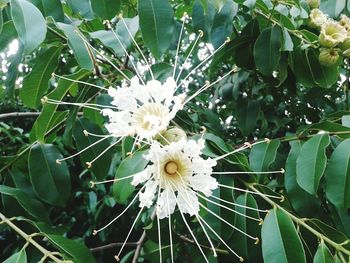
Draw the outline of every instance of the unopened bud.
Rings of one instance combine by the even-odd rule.
[[[320,0],[307,0],[307,3],[311,9],[318,8],[320,5]]]
[[[322,49],[319,55],[319,60],[321,65],[328,67],[330,67],[336,64],[339,58],[339,56],[338,52],[334,49]]]
[[[312,9],[309,16],[309,23],[308,23],[310,27],[316,28],[320,28],[327,20],[327,15],[322,12],[321,10],[317,9]]]
[[[172,142],[177,142],[181,140],[182,139],[186,139],[187,137],[186,133],[182,129],[175,127],[173,128],[171,128],[162,133],[161,134],[158,138],[159,142],[163,145],[167,145],[171,143]]]

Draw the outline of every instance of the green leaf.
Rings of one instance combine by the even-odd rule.
[[[350,128],[350,115],[346,115],[342,116],[342,126],[344,126]]]
[[[228,0],[219,12],[215,14],[213,21],[213,23],[210,34],[210,39],[215,49],[222,45],[230,35],[232,32],[232,21],[237,12],[238,8],[238,4],[234,3],[232,0]]]
[[[49,216],[48,218],[47,210],[41,202],[31,196],[20,190],[15,188],[9,187],[5,185],[0,185],[0,193],[6,195],[10,196],[16,199],[21,206],[25,209],[28,214],[38,219],[39,220],[47,222],[49,221]]]
[[[32,132],[35,132],[36,138],[41,142],[45,142],[45,134],[48,130],[51,122],[55,114],[55,112],[58,106],[51,104],[45,104],[40,115],[37,119],[34,125]],[[47,96],[50,99],[61,101],[69,90],[75,85],[78,85],[74,82],[62,79],[59,79],[57,87]],[[78,80],[90,74],[89,71],[81,70],[73,74],[65,76],[74,80]]]
[[[132,39],[128,31],[128,29],[133,37],[134,37],[139,29],[139,20],[138,16],[131,18],[124,18],[126,26],[124,25],[123,21],[119,21],[116,26],[115,30],[114,30],[118,37],[120,41],[120,43],[112,31],[101,30],[90,33],[90,36],[95,39],[98,39],[103,45],[112,49],[116,55],[121,56],[125,53],[124,49],[126,50],[130,47],[132,43]],[[123,46],[122,48],[121,43]]]
[[[148,152],[145,151],[141,151],[139,152],[135,152],[132,156],[128,157],[121,162],[115,174],[115,178],[118,179],[131,175],[136,174],[144,169],[148,162],[148,161],[142,156]],[[128,178],[130,179],[126,179],[113,183],[113,194],[116,199],[118,203],[126,203],[127,199],[131,195],[135,188],[131,184],[132,178]]]
[[[276,158],[278,148],[280,144],[280,140],[274,139],[276,140],[272,140],[268,143],[261,143],[254,146],[253,147],[251,151],[249,156],[249,160],[250,166],[253,171],[258,172],[268,171],[269,167],[274,161]]]
[[[0,51],[4,49],[17,37],[17,33],[13,23],[13,21],[8,21],[3,24],[3,26],[2,31],[0,35]]]
[[[334,263],[334,259],[330,252],[328,248],[325,244],[323,239],[319,245],[313,260],[313,263]]]
[[[11,15],[20,40],[24,47],[24,53],[30,53],[40,45],[44,40],[46,36],[47,29],[45,20],[38,8],[29,2],[24,0],[11,0]]]
[[[0,34],[1,34],[3,27],[3,19],[2,8],[0,8]]]
[[[93,56],[92,52],[81,38],[77,32],[75,31],[78,30],[75,26],[68,24],[61,23],[57,23],[58,28],[60,28],[68,38],[68,44],[72,50],[77,61],[80,67],[84,69],[91,70],[94,68],[92,56]]]
[[[320,9],[331,17],[333,18],[337,18],[342,12],[345,9],[347,0],[321,0]]]
[[[68,256],[67,259],[71,259],[76,263],[96,263],[96,261],[93,256],[89,249],[86,247],[84,243],[78,241],[72,240],[69,239],[61,235],[45,234],[45,235],[51,243],[55,245],[61,252]]]
[[[259,238],[260,234],[260,228],[259,224],[255,221],[246,217],[247,216],[258,219],[261,217],[258,212],[251,209],[244,208],[258,208],[256,201],[252,195],[248,194],[242,194],[235,199],[235,204],[241,205],[246,207],[239,207],[237,205],[235,210],[240,214],[236,214],[235,226],[239,229],[248,234],[254,237]],[[255,244],[256,241],[237,231],[234,231],[233,238],[234,236],[234,240],[239,240],[239,242],[233,242],[233,249],[242,257],[249,262],[254,262],[258,261],[259,257],[261,256],[260,247]]]
[[[244,136],[247,136],[253,132],[255,128],[260,111],[260,106],[259,102],[255,101],[252,101],[242,100],[238,102],[237,117],[238,124],[239,128]]]
[[[328,199],[338,208],[350,208],[350,139],[347,139],[339,144],[333,153],[328,163],[326,172],[325,176],[326,184],[326,194]]]
[[[68,0],[66,1],[74,13],[80,14],[81,16],[85,18],[92,19],[93,17],[92,11],[91,9],[90,0]]]
[[[265,75],[271,76],[273,72],[279,64],[280,59],[281,55],[280,49],[281,49],[283,43],[282,38],[282,29],[278,26],[274,26],[264,30],[259,36],[256,41],[254,47],[254,57],[256,66],[261,73]]]
[[[102,139],[92,136],[85,136],[83,132],[85,130],[91,133],[104,135],[102,129],[97,125],[84,118],[78,118],[75,123],[75,127],[73,131],[73,136],[77,146],[77,150],[81,151],[94,143]],[[113,156],[113,148],[102,155],[102,156],[95,161],[91,167],[91,169],[95,176],[100,180],[101,180],[107,177],[110,166]],[[94,159],[110,146],[110,140],[106,139],[95,145],[91,147],[87,150],[79,154],[80,158],[83,163],[90,162]]]
[[[330,143],[330,137],[326,134],[320,134],[315,136],[314,136],[305,143],[304,144],[301,149],[300,154],[297,159],[297,170],[296,168],[297,176],[297,181],[300,187],[301,187],[310,194],[315,195],[317,192],[319,184],[324,172],[326,167],[327,159],[325,152],[327,147]]]
[[[292,221],[286,213],[281,210],[277,209],[272,209],[265,219],[263,224],[261,233],[262,237],[262,247],[264,262],[274,262],[283,263],[296,262],[301,263],[306,262],[305,252],[300,239]]]
[[[57,67],[59,55],[60,55],[62,48],[61,46],[57,47],[56,46],[52,46],[38,57],[36,61],[37,61],[32,70],[23,80],[23,86],[20,90],[20,97],[24,104],[28,107],[35,109],[40,105],[40,100],[47,90],[49,86],[49,81],[51,78],[53,73]]]
[[[293,51],[294,47],[294,45],[292,41],[292,39],[287,29],[285,28],[283,28],[283,45],[281,49],[281,51]]]
[[[55,161],[63,158],[63,157],[53,144],[39,144],[41,143],[35,145],[30,149],[28,162],[30,179],[34,190],[41,199],[45,202],[52,205],[64,206],[70,197],[71,188],[69,171],[66,162],[59,164]]]
[[[90,0],[92,9],[94,13],[103,19],[110,19],[116,16],[120,8],[120,0]]]
[[[292,141],[290,143],[291,149],[288,156],[286,163],[285,170],[285,187],[287,191],[289,200],[292,206],[299,215],[306,216],[315,216],[316,211],[321,207],[321,203],[319,202],[317,198],[311,195],[299,186],[296,179],[297,159],[300,153],[302,146],[301,141]]]
[[[25,250],[26,249],[21,249],[20,251],[14,254],[9,258],[2,262],[5,263],[27,263],[27,256]]]
[[[51,0],[49,1],[45,0],[41,0],[42,5],[45,16],[51,16],[53,17],[55,21],[59,21],[60,22],[64,21],[64,14],[61,1],[59,0]]]
[[[140,19],[140,26],[143,37],[145,44],[150,50],[153,55],[158,59],[168,48],[170,46],[174,31],[174,15],[173,10],[171,6],[167,0],[138,0],[138,11]]]
[[[324,88],[330,88],[338,79],[339,75],[337,66],[327,67],[321,65],[318,58],[319,53],[315,49],[311,49],[303,50],[297,49],[292,52],[290,58],[289,64],[298,81],[306,87],[311,87],[318,86]]]

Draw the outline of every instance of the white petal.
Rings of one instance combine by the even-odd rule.
[[[133,186],[137,186],[137,185],[142,183],[146,181],[151,177],[151,173],[150,173],[148,168],[146,168],[146,169],[140,172],[135,174],[131,183]]]
[[[208,175],[198,174],[193,176],[192,175],[189,179],[189,182],[191,186],[195,191],[199,191],[203,193],[207,196],[209,196],[212,194],[212,190],[218,188],[218,183],[215,178],[212,177]]]
[[[159,219],[162,219],[166,217],[169,217],[169,212],[170,214],[174,213],[176,204],[176,200],[174,195],[171,191],[171,189],[167,189],[163,190],[159,197],[157,201],[157,205],[158,209],[157,211],[157,215]]]
[[[147,82],[146,87],[154,100],[157,103],[161,103],[164,99],[163,95],[160,91],[162,87],[161,83],[157,80],[152,80]]]
[[[199,204],[197,196],[191,191],[187,191],[189,190],[181,189],[183,190],[179,190],[178,193],[177,197],[178,205],[182,213],[187,213],[191,215],[191,216],[196,215],[198,214],[199,210]]]
[[[139,198],[140,202],[139,207],[144,207],[151,208],[149,207],[153,204],[153,200],[157,190],[158,184],[156,181],[152,180],[152,181],[147,182],[144,192],[140,193]]]

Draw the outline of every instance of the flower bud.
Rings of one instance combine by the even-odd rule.
[[[317,9],[312,9],[309,16],[309,26],[314,28],[318,28],[322,26],[323,24],[327,22],[327,15],[322,12],[321,10]]]
[[[307,0],[307,3],[311,9],[318,8],[320,5],[320,0]]]
[[[333,47],[343,42],[347,37],[347,32],[344,27],[343,27],[336,22],[334,21],[328,21],[322,25],[321,30],[319,37],[319,43],[324,47]]]
[[[176,127],[168,129],[159,136],[157,136],[159,140],[160,143],[164,145],[166,145],[172,142],[177,142],[181,140],[182,139],[187,139],[187,137],[186,132],[181,129]]]
[[[344,42],[341,43],[339,47],[343,50],[345,50],[350,49],[350,36],[347,37],[349,38],[346,38]]]
[[[321,65],[328,67],[332,66],[336,64],[339,58],[339,54],[338,53],[335,49],[331,49],[326,48],[322,49],[319,55],[319,60]]]
[[[343,27],[349,32],[350,30],[350,18],[343,14],[341,15],[341,19],[339,20],[339,24]]]

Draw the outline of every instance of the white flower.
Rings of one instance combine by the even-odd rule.
[[[212,167],[216,165],[216,161],[212,159],[202,159],[201,154],[205,144],[203,138],[198,141],[183,139],[177,142],[173,142],[166,146],[162,146],[156,142],[153,143],[148,154],[144,157],[152,163],[142,172],[135,175],[132,182],[133,186],[146,182],[145,190],[139,195],[140,207],[150,207],[159,191],[159,196],[156,201],[157,205],[157,215],[159,219],[165,218],[175,211],[177,203],[182,213],[187,213],[191,215],[197,215],[199,211],[199,202],[196,193],[201,192],[206,196],[210,196],[213,190],[219,187],[215,178],[211,177]]]
[[[109,133],[117,137],[132,135],[137,135],[140,140],[145,139],[150,140],[158,134],[167,129],[169,123],[174,117],[177,111],[182,108],[183,95],[175,96],[174,93],[176,88],[176,84],[174,79],[170,76],[163,84],[156,80],[149,81],[144,85],[140,83],[137,75],[131,79],[130,85],[123,85],[117,89],[110,87],[108,93],[113,99],[111,104],[115,106],[117,110],[107,109],[102,109],[103,115],[110,117],[109,122],[105,125]]]
[[[328,21],[322,25],[320,34],[319,39],[320,44],[324,47],[333,47],[343,42],[347,37],[347,32],[345,28],[343,27],[338,23],[330,20]]]
[[[322,26],[327,20],[328,19],[326,14],[324,14],[321,10],[317,9],[312,9],[310,13],[309,20],[309,24],[311,27],[318,28]]]

